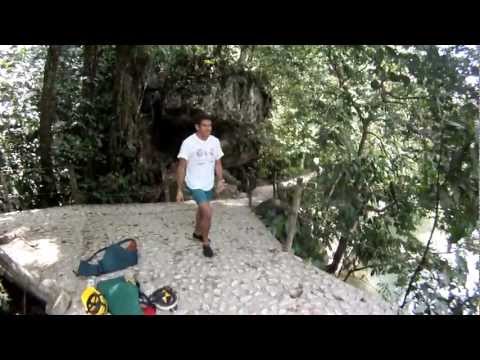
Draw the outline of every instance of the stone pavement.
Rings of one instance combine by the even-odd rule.
[[[139,247],[139,264],[127,271],[135,272],[144,292],[149,294],[161,286],[170,285],[178,292],[179,298],[178,314],[395,314],[396,309],[377,296],[353,287],[303,261],[294,255],[282,252],[280,245],[248,207],[246,199],[213,201],[214,215],[211,233],[212,247],[216,255],[211,259],[203,257],[200,242],[191,238],[196,207],[192,202],[181,204],[169,203],[105,205],[80,205],[0,214],[0,234],[16,231],[18,235],[16,239],[5,245],[0,246],[9,256],[41,280],[50,278],[70,294],[74,300],[68,314],[84,314],[79,296],[86,285],[86,280],[76,277],[72,271],[77,269],[80,258],[84,258],[102,247],[128,237],[137,238]],[[121,271],[98,278],[100,280],[118,276],[126,271]]]

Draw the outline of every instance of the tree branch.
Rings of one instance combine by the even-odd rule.
[[[360,140],[359,147],[357,152],[357,156],[360,158],[362,155],[366,140],[367,140],[368,130],[369,121],[366,121],[362,120],[362,126],[363,130],[362,132],[362,136]],[[354,107],[356,106],[352,104]],[[360,113],[359,116],[361,117]]]
[[[358,268],[350,269],[343,281],[347,281],[351,274],[352,274],[355,272],[356,272],[367,269],[368,268],[372,268],[372,269],[376,267],[386,266],[388,264],[372,264],[374,265],[369,265]]]
[[[423,267],[430,247],[434,232],[437,226],[438,222],[439,214],[440,192],[440,168],[441,158],[443,147],[443,136],[444,128],[442,127],[440,138],[440,146],[439,155],[437,163],[436,191],[436,195],[435,216],[434,221],[430,235],[429,239],[421,259],[412,276],[410,279],[404,298],[402,304],[399,308],[403,309],[406,303],[407,298],[412,289],[413,282]],[[442,123],[443,126],[443,120]]]
[[[359,267],[361,268],[356,268],[349,270],[346,276],[343,281],[346,282],[352,273],[356,272],[369,268],[373,267],[373,265],[367,265],[369,266]]]
[[[293,240],[296,233],[297,223],[297,219],[300,206],[301,202],[302,194],[305,184],[304,185],[303,180],[300,176],[297,180],[297,184],[293,195],[292,204],[290,208],[287,223],[287,236],[284,251],[292,251]]]
[[[392,92],[386,91],[384,88],[385,94],[395,99],[400,100],[422,100],[429,99],[426,97],[414,96],[410,96],[402,97],[393,95]]]
[[[391,165],[391,170],[395,172],[396,174],[397,170],[397,167],[394,160],[393,159],[386,150],[382,140],[379,136],[374,133],[369,131],[368,134],[373,136],[379,141],[381,149],[385,155],[390,161]]]
[[[342,178],[345,174],[345,173],[346,172],[342,171],[337,178],[331,188],[326,201],[326,206],[323,208],[325,209],[327,208],[330,202],[330,199],[332,195],[335,190],[336,187]]]
[[[337,78],[339,85],[339,87],[343,88],[343,77],[339,71],[337,65],[337,64],[333,59],[330,49],[329,49],[327,53],[328,61],[329,59],[329,64],[331,68],[335,74]]]
[[[385,88],[384,84],[385,80],[382,80],[381,83],[381,96],[383,101],[386,102],[391,102],[387,100],[386,101],[386,96],[388,96],[394,99],[401,100],[416,100],[429,99],[426,97],[408,96],[402,97],[394,95],[393,94],[391,91],[387,91]],[[404,103],[399,103],[402,104]]]

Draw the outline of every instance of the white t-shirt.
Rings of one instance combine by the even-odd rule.
[[[205,141],[199,138],[195,133],[184,140],[181,146],[180,151],[177,157],[182,158],[187,160],[186,175],[186,185],[191,189],[200,189],[206,191],[213,189],[214,181],[215,161],[220,159],[224,154],[221,148],[219,139],[211,135]]]

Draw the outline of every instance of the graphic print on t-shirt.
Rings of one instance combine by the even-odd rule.
[[[195,151],[193,152],[193,156],[191,160],[192,161],[197,165],[203,165],[207,163],[207,162],[211,163],[215,161],[215,148],[211,147],[208,152],[201,148],[199,148]]]
[[[208,152],[201,148],[199,148],[195,151],[193,152],[193,156],[191,160],[193,162],[197,165],[204,165],[208,162],[211,163],[215,161],[215,150],[212,146]]]

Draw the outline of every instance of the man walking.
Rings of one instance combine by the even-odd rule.
[[[183,182],[186,181],[186,188],[198,205],[195,228],[193,233],[193,237],[201,241],[203,245],[203,254],[207,257],[213,257],[213,252],[210,246],[209,234],[212,218],[212,208],[209,202],[213,199],[214,177],[215,173],[217,177],[217,185],[216,190],[219,194],[224,188],[223,172],[220,158],[224,155],[221,147],[219,139],[212,135],[212,119],[207,115],[203,113],[195,117],[195,127],[197,131],[183,141],[178,155],[179,163],[177,171],[177,194],[176,199],[178,203],[184,201],[183,190]]]

